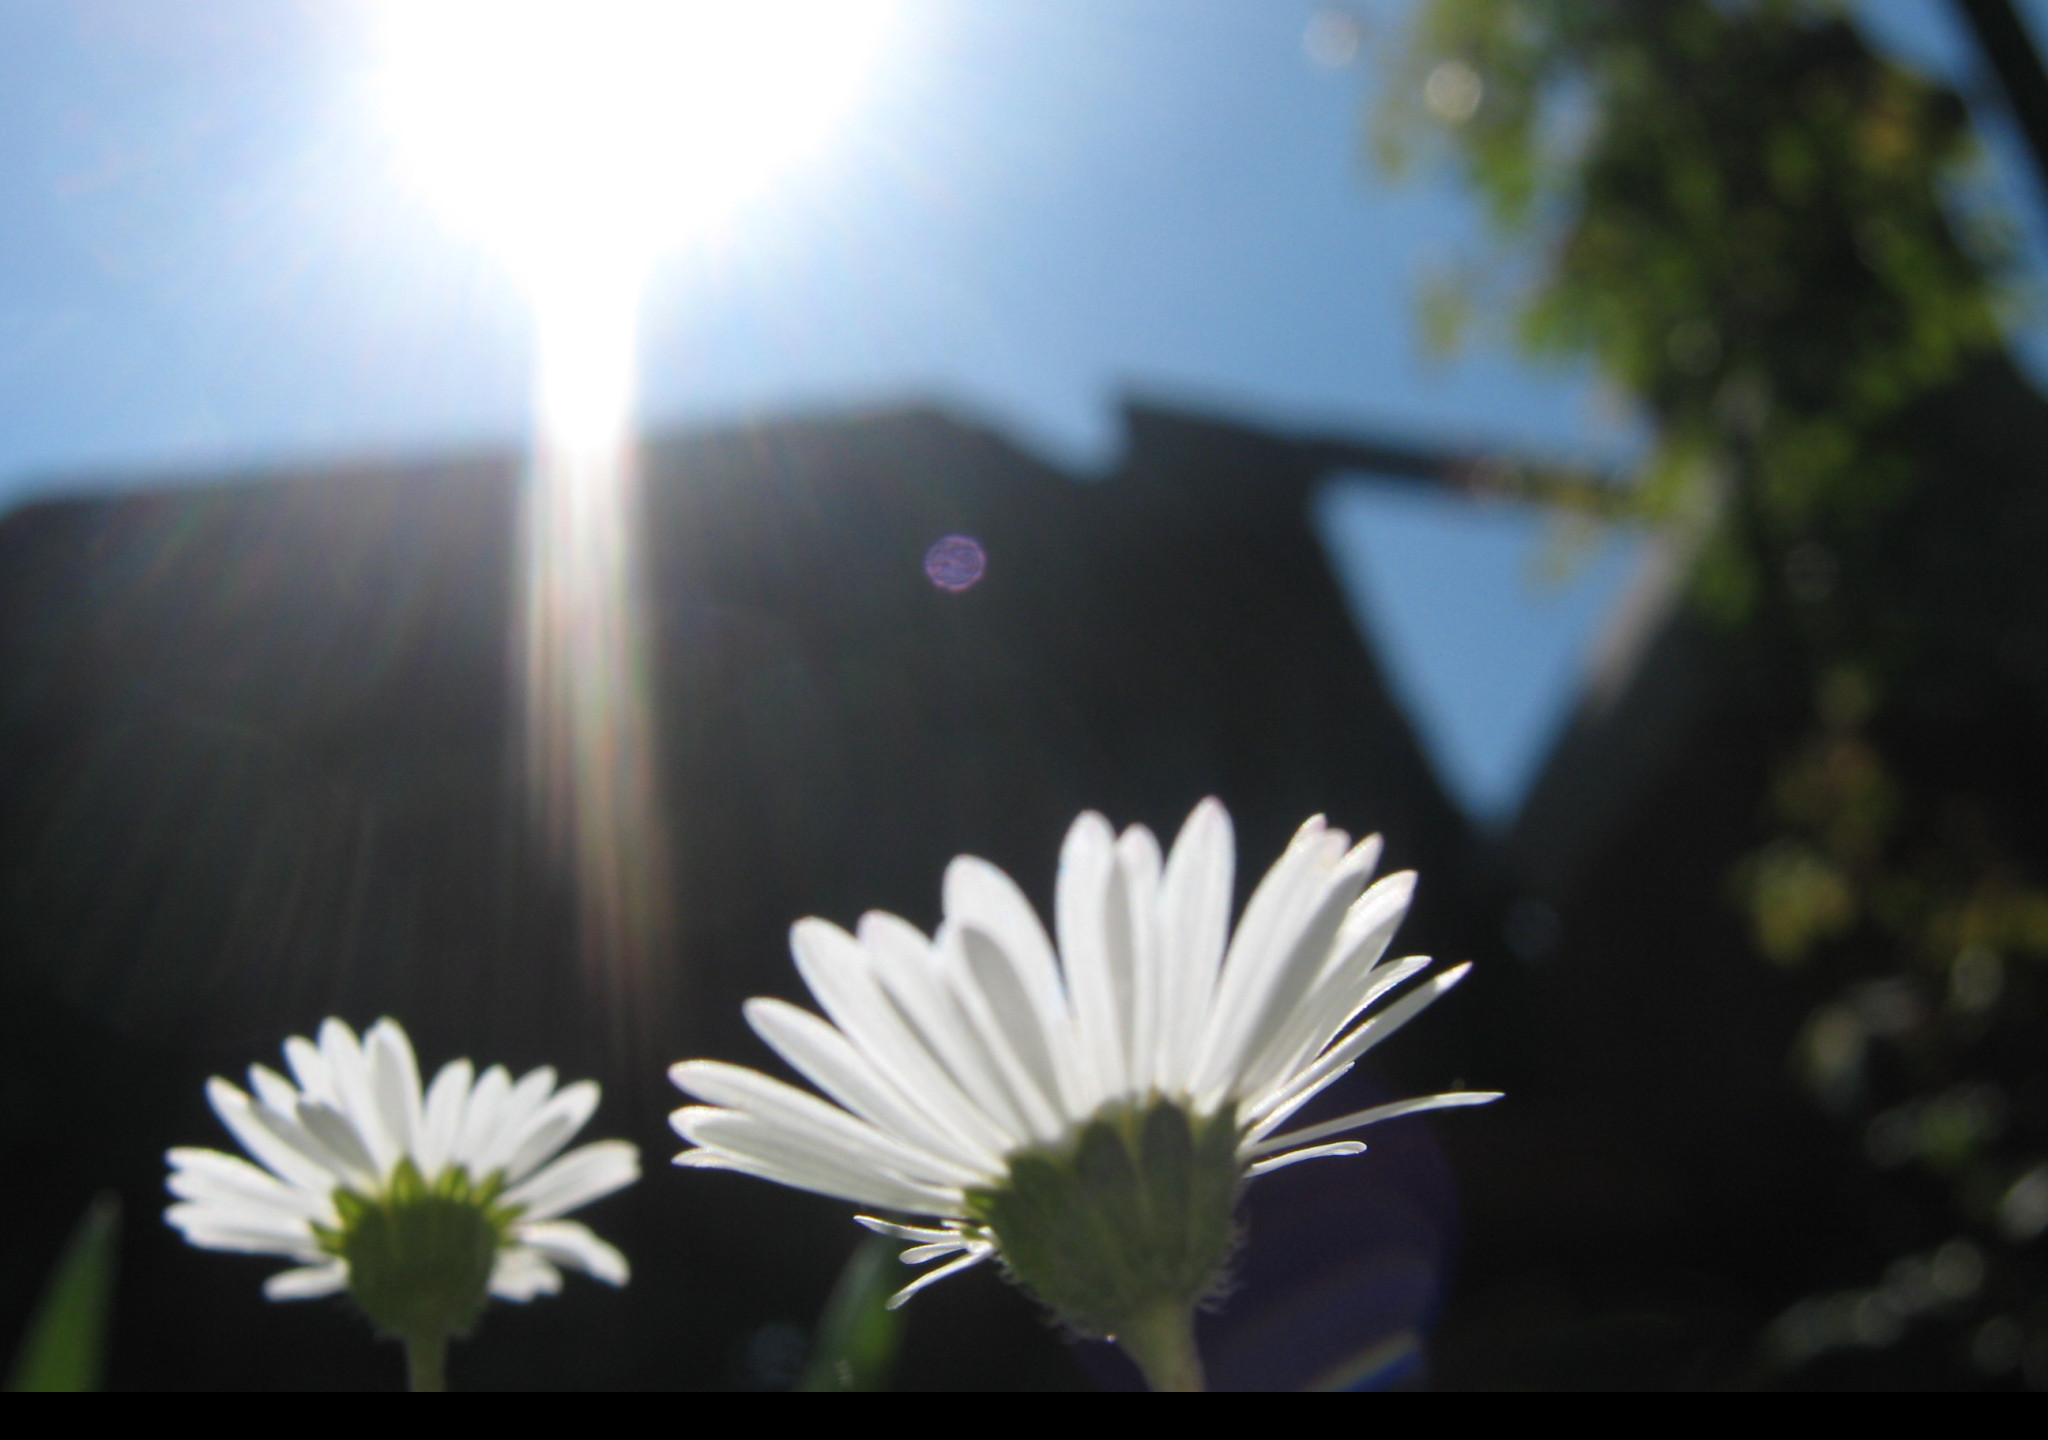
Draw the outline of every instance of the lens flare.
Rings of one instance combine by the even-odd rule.
[[[935,542],[927,551],[924,561],[924,572],[935,587],[951,593],[961,593],[978,584],[986,572],[987,558],[984,549],[974,538],[962,535],[948,535]]]
[[[595,284],[579,291],[557,288],[537,295],[536,438],[522,508],[522,661],[528,778],[549,838],[575,883],[584,961],[594,972],[622,1039],[646,1040],[636,1029],[659,1013],[672,934],[670,839],[665,812],[639,560],[632,538],[640,475],[629,423],[633,380],[634,294],[630,286]]]
[[[894,17],[892,0],[381,0],[379,102],[405,171],[450,220],[491,248],[525,283],[535,312],[535,437],[522,515],[522,655],[531,786],[578,889],[584,949],[625,1029],[657,1018],[656,989],[671,941],[670,868],[634,524],[638,477],[633,431],[636,308],[649,269],[664,247],[709,229],[785,171],[817,153],[865,84]]]

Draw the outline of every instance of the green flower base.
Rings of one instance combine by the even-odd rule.
[[[1076,1331],[1091,1336],[1117,1338],[1136,1352],[1132,1342],[1177,1318],[1181,1326],[1220,1281],[1236,1243],[1234,1212],[1242,1171],[1234,1112],[1195,1118],[1174,1103],[1158,1102],[1145,1109],[1131,1107],[1102,1112],[1061,1149],[1027,1151],[1011,1157],[1008,1185],[968,1195],[971,1217],[993,1233],[1008,1271]]]
[[[339,1229],[316,1228],[323,1249],[348,1263],[350,1296],[380,1332],[412,1344],[437,1343],[468,1333],[482,1312],[495,1259],[518,1212],[496,1203],[504,1184],[496,1173],[474,1183],[460,1167],[450,1167],[429,1187],[409,1159],[400,1162],[382,1194],[370,1197],[339,1189],[333,1197],[342,1222]]]

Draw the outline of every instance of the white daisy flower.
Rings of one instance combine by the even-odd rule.
[[[749,1000],[744,1013],[756,1033],[837,1104],[745,1068],[701,1059],[672,1067],[673,1082],[707,1104],[675,1111],[684,1166],[734,1170],[933,1224],[858,1217],[868,1228],[913,1242],[905,1263],[945,1260],[892,1300],[993,1257],[1077,1330],[1119,1338],[1160,1386],[1200,1381],[1189,1328],[1193,1307],[1215,1288],[1235,1241],[1233,1210],[1242,1183],[1300,1161],[1363,1152],[1352,1131],[1404,1114],[1492,1101],[1497,1093],[1460,1092],[1396,1102],[1281,1134],[1287,1120],[1468,972],[1455,966],[1377,1010],[1375,1004],[1429,965],[1426,957],[1381,961],[1414,891],[1410,871],[1369,883],[1382,848],[1310,819],[1266,875],[1231,933],[1234,848],[1228,812],[1212,798],[1193,811],[1167,858],[1143,826],[1116,835],[1100,815],[1085,812],[1071,827],[1061,855],[1055,909],[1058,953],[1028,901],[1002,870],[972,857],[956,858],[944,877],[944,920],[933,938],[890,914],[868,913],[853,935],[814,917],[792,927],[795,963],[829,1020],[773,998]]]
[[[269,1278],[264,1294],[277,1301],[348,1292],[379,1330],[407,1341],[417,1361],[435,1362],[447,1338],[467,1333],[489,1296],[520,1303],[561,1289],[560,1266],[577,1269],[614,1286],[626,1284],[630,1270],[621,1253],[565,1214],[638,1179],[638,1148],[624,1141],[597,1141],[556,1157],[596,1109],[601,1091],[589,1080],[556,1089],[556,1073],[544,1066],[515,1081],[501,1065],[476,1075],[468,1059],[445,1064],[424,1094],[411,1042],[396,1021],[381,1019],[359,1040],[347,1025],[330,1018],[321,1027],[318,1045],[295,1035],[282,1047],[295,1083],[261,1064],[249,1068],[250,1094],[217,1077],[208,1082],[207,1097],[219,1117],[255,1163],[208,1148],[171,1149],[167,1221],[201,1248],[283,1256],[300,1263]]]

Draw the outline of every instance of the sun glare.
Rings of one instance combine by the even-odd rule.
[[[383,0],[383,102],[405,166],[428,195],[522,269],[543,271],[565,263],[631,263],[716,221],[822,145],[863,89],[893,20],[894,0]]]
[[[378,87],[385,121],[412,182],[456,224],[496,252],[526,287],[535,318],[534,439],[522,503],[520,640],[530,788],[547,831],[574,876],[585,952],[625,1033],[651,1021],[671,949],[669,841],[637,549],[638,467],[633,435],[637,307],[649,267],[665,246],[700,235],[821,147],[863,88],[893,16],[894,0],[377,0],[384,62]]]

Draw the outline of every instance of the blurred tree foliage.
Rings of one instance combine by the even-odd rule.
[[[1790,1374],[1827,1355],[1939,1332],[1959,1375],[2048,1377],[2048,1284],[2039,1249],[2048,1225],[2048,1028],[2048,785],[2048,563],[2048,411],[2006,360],[2000,331],[2014,300],[2009,243],[1972,190],[1970,117],[1955,95],[1871,51],[1840,5],[1801,0],[1424,0],[1384,90],[1373,138],[1390,170],[1431,154],[1457,167],[1486,202],[1502,251],[1425,298],[1426,332],[1449,343],[1469,316],[1507,310],[1531,352],[1591,362],[1652,420],[1655,453],[1642,482],[1609,504],[1681,530],[1695,547],[1697,602],[1735,640],[1776,754],[1755,842],[1730,860],[1730,890],[1749,916],[1758,952],[1810,990],[1814,1005],[1795,1062],[1817,1101],[1859,1132],[1877,1183],[1907,1194],[1920,1221],[1872,1237],[1891,1265],[1865,1287],[1795,1304],[1759,1343],[1770,1373]]]

